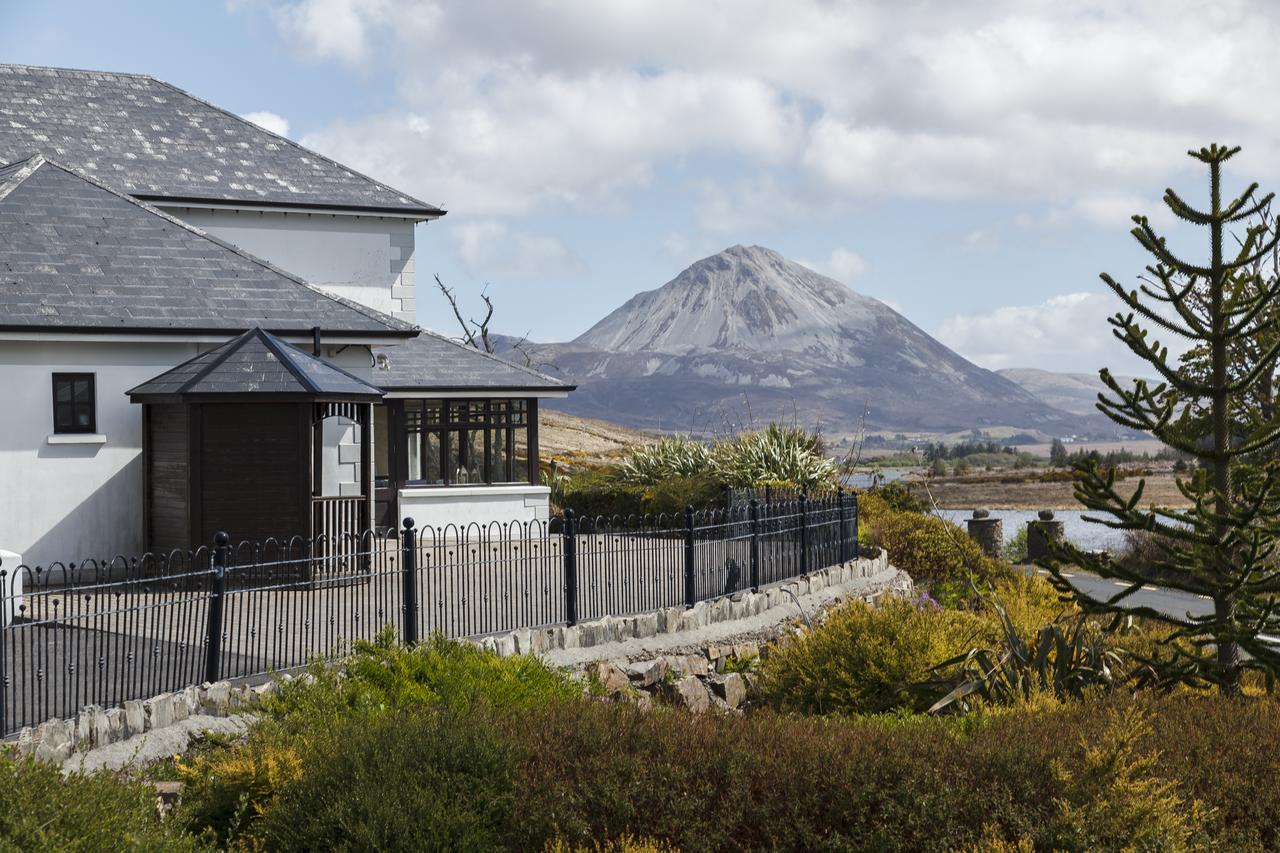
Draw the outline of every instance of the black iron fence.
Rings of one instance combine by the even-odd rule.
[[[55,717],[71,717],[86,705],[113,706],[207,681],[248,678],[301,667],[317,656],[340,656],[354,641],[372,639],[388,624],[408,643],[437,633],[458,639],[686,605],[780,581],[857,557],[857,503],[853,496],[839,492],[821,497],[735,503],[723,509],[644,518],[577,518],[572,511],[552,521],[419,529],[413,526],[316,541],[299,538],[231,545],[223,533],[212,546],[189,552],[42,566],[0,566],[0,735]]]

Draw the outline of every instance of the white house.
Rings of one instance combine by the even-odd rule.
[[[19,553],[30,564],[141,552],[157,547],[157,518],[171,505],[150,486],[169,459],[160,445],[167,402],[131,402],[126,393],[257,328],[267,335],[238,350],[245,394],[262,387],[261,376],[283,363],[304,379],[309,366],[288,343],[377,388],[382,397],[313,394],[316,465],[298,481],[315,498],[372,502],[360,517],[382,527],[410,514],[422,525],[546,518],[548,494],[538,483],[537,400],[566,395],[572,388],[548,376],[489,356],[416,327],[414,227],[446,213],[151,77],[0,64],[0,169],[0,548]],[[190,425],[199,421],[208,441],[225,398],[188,395]],[[192,547],[219,520],[186,518]],[[205,464],[193,441],[182,450],[188,471]],[[269,407],[301,388],[253,398]],[[266,475],[242,488],[263,491]]]

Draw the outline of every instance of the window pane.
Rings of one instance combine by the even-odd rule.
[[[502,428],[492,429],[491,450],[490,482],[496,483],[509,482],[510,478],[507,467],[508,459],[506,443],[508,434],[508,430]]]
[[[71,428],[73,421],[71,405],[60,403],[55,406],[55,430],[62,430]]]
[[[375,480],[384,480],[389,478],[389,423],[386,405],[374,405],[373,410],[373,450],[374,472]]]
[[[443,482],[442,475],[443,468],[441,462],[440,438],[439,433],[433,430],[423,434],[423,461],[422,480],[432,484],[438,484]]]
[[[85,404],[89,403],[91,399],[90,390],[90,383],[88,379],[79,379],[72,382],[74,402],[78,404]]]
[[[529,477],[528,460],[527,427],[521,426],[513,430],[515,441],[515,452],[513,460],[513,482],[528,482]]]
[[[55,383],[55,398],[58,403],[69,403],[72,398],[72,390],[71,383],[66,380],[57,380]]]

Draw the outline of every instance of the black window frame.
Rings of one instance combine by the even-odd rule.
[[[439,480],[419,479],[407,473],[404,484],[419,487],[514,485],[529,482],[529,448],[536,439],[536,429],[529,426],[536,417],[535,401],[525,398],[504,398],[423,398],[402,400],[404,439],[422,441],[421,454],[426,454],[428,435],[435,439],[440,468]],[[475,451],[482,457],[478,460],[469,460],[470,443],[464,444],[472,432],[481,433]],[[460,482],[456,473],[464,468],[478,468],[481,478]],[[517,476],[516,446],[521,443],[526,449],[523,476]],[[502,432],[501,465],[494,464],[498,457],[492,442],[497,430]],[[516,437],[523,432],[523,443]]]
[[[55,434],[81,435],[97,433],[96,410],[96,374],[91,372],[53,372],[52,377],[52,407],[53,429]],[[76,382],[87,381],[88,386],[87,403],[77,405],[76,396]],[[58,397],[59,388],[61,383],[70,383],[70,402],[61,404]],[[59,425],[59,405],[70,406],[70,424],[66,426]],[[78,424],[78,409],[79,405],[87,405],[88,413],[88,423],[84,427]]]

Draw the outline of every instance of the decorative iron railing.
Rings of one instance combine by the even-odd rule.
[[[317,657],[332,658],[391,624],[406,643],[435,634],[463,638],[691,604],[794,577],[857,557],[857,503],[841,492],[820,497],[738,504],[725,509],[651,517],[579,518],[571,511],[548,522],[414,528],[231,544],[222,533],[214,544],[189,552],[42,566],[0,566],[0,736],[54,717],[71,717],[86,705],[111,706],[208,681],[249,678],[300,667]],[[336,525],[346,507],[319,508]]]

